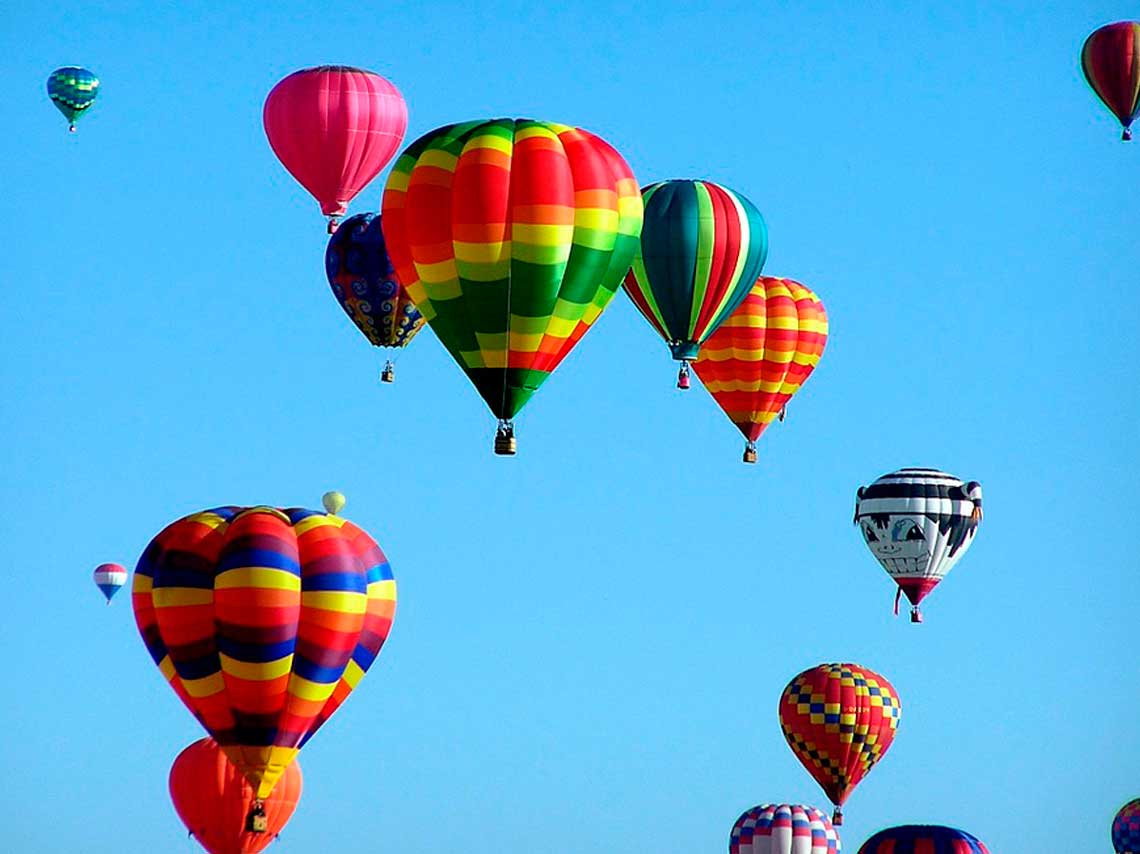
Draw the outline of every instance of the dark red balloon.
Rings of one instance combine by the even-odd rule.
[[[1131,140],[1130,126],[1140,112],[1140,22],[1125,21],[1107,25],[1098,29],[1087,38],[1082,50],[1082,68],[1089,84],[1098,96],[1119,120],[1123,128],[1122,139]]]
[[[295,72],[279,82],[268,95],[263,109],[263,123],[270,145],[284,167],[319,201],[323,213],[330,218],[329,233],[335,231],[336,219],[346,213],[348,203],[383,169],[399,148],[407,128],[407,109],[402,95],[392,83],[372,72],[344,66],[322,66]]]

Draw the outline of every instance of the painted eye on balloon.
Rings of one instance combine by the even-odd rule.
[[[925,540],[925,536],[921,527],[919,527],[913,519],[905,518],[895,522],[892,528],[891,535],[891,540],[895,542],[908,541],[920,541]]]
[[[868,543],[879,542],[879,538],[870,525],[864,525],[863,528],[866,539]]]

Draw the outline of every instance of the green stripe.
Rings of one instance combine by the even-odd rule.
[[[710,286],[710,277],[715,246],[717,225],[710,191],[703,181],[694,182],[698,210],[697,235],[697,250],[692,287],[692,294],[686,340],[697,341],[697,324],[700,310]]]

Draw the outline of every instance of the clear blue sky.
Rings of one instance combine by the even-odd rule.
[[[827,804],[782,740],[774,709],[787,679],[819,661],[855,660],[887,675],[903,698],[902,725],[891,751],[849,801],[842,839],[848,852],[885,824],[935,821],[963,826],[1003,853],[1052,849],[1062,838],[1089,852],[1109,850],[1108,825],[1117,806],[1140,793],[1136,642],[1136,480],[1140,142],[1128,145],[1079,75],[1079,46],[1096,25],[1136,14],[1135,3],[713,3],[709,4],[439,2],[218,4],[26,3],[0,23],[6,121],[0,139],[0,277],[5,284],[1,369],[6,618],[0,623],[7,687],[0,709],[0,850],[43,854],[193,851],[167,799],[166,776],[175,754],[202,733],[155,670],[136,634],[126,594],[105,609],[89,573],[101,560],[133,565],[149,539],[175,517],[224,502],[315,506],[329,487],[348,494],[346,515],[373,533],[392,559],[401,597],[394,631],[377,668],[302,755],[306,794],[276,852],[510,853],[722,852],[738,812],[763,800]],[[409,139],[443,123],[500,114],[582,124],[616,145],[641,181],[706,176],[743,191],[764,212],[771,234],[767,273],[797,277],[822,295],[833,329],[821,366],[761,446],[759,466],[740,465],[741,438],[702,389],[677,393],[668,352],[622,294],[519,418],[520,456],[492,457],[493,418],[429,331],[402,356],[396,386],[376,386],[380,358],[342,315],[323,277],[324,232],[317,206],[274,159],[261,130],[261,103],[274,82],[295,69],[324,62],[366,66],[394,80],[410,105]],[[984,483],[986,519],[972,550],[928,602],[924,626],[891,617],[893,587],[850,524],[855,488],[900,465],[933,465]],[[98,104],[73,138],[43,92],[47,73],[61,64],[89,65],[104,81]],[[357,198],[353,212],[379,208],[379,180]]]

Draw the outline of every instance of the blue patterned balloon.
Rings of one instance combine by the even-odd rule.
[[[1140,799],[1135,799],[1126,804],[1118,811],[1112,826],[1112,840],[1115,851],[1119,854],[1140,854]]]
[[[385,244],[379,214],[365,213],[345,219],[330,239],[326,251],[326,273],[334,295],[347,315],[373,345],[380,347],[405,347],[424,324],[424,320],[396,278]]]

